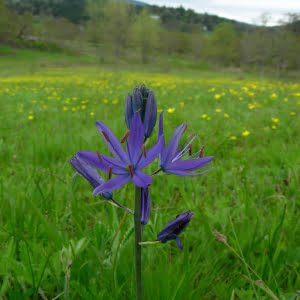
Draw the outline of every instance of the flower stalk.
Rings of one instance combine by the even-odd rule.
[[[142,227],[140,218],[141,216],[141,188],[140,188],[136,186],[135,189],[135,208],[134,219],[135,241],[135,264],[136,286],[136,300],[141,300],[142,298],[142,286],[141,269],[142,265],[141,254],[141,247],[140,243],[142,240]]]
[[[185,211],[179,214],[164,227],[157,235],[157,240],[142,242],[142,227],[148,223],[151,209],[150,187],[156,174],[163,173],[172,174],[180,176],[198,176],[208,171],[196,172],[210,163],[213,158],[212,156],[204,157],[204,148],[202,147],[198,152],[192,153],[192,144],[196,135],[190,135],[187,140],[180,145],[180,140],[187,127],[185,123],[178,126],[168,144],[165,141],[163,121],[163,112],[159,116],[158,136],[156,142],[151,148],[147,147],[148,138],[152,135],[157,120],[157,106],[154,94],[143,85],[134,89],[132,95],[128,94],[125,105],[125,119],[127,130],[121,140],[102,122],[97,121],[96,125],[102,137],[112,156],[108,156],[95,151],[81,150],[69,161],[78,174],[85,178],[94,188],[93,195],[99,195],[109,203],[133,215],[135,236],[134,240],[136,300],[142,300],[142,246],[168,242],[175,239],[178,249],[183,249],[179,235],[186,228],[193,216],[193,212]],[[135,206],[133,211],[114,199],[112,191],[119,189],[131,180],[135,186]],[[144,168],[153,162],[159,156],[159,168],[151,174],[144,173]],[[97,169],[107,174],[108,180],[104,182]],[[117,232],[121,229],[119,225]],[[113,240],[117,234],[115,233]]]

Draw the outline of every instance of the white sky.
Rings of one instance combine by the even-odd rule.
[[[267,13],[270,19],[269,20],[268,25],[273,25],[278,23],[278,21],[284,19],[286,13],[300,13],[300,0],[172,0],[144,0],[145,3],[152,4],[176,7],[182,6],[185,8],[190,8],[200,13],[204,13],[205,12],[232,19],[244,22],[257,24],[261,23],[260,18],[263,13]]]

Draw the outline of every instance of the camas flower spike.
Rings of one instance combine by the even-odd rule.
[[[145,151],[143,125],[139,114],[137,111],[132,118],[129,136],[126,142],[127,144],[127,152],[124,151],[120,142],[110,130],[108,127],[101,122],[96,122],[96,125],[100,132],[106,144],[115,158],[100,154],[96,152],[86,151],[79,151],[78,156],[91,165],[101,170],[109,173],[109,175],[115,174],[117,176],[95,188],[94,195],[100,194],[106,191],[112,191],[122,186],[131,180],[138,187],[145,188],[152,183],[152,177],[141,171],[141,170],[153,161],[158,155],[160,153],[163,140],[163,136],[161,136],[153,147],[147,151]]]

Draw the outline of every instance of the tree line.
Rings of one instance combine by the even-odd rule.
[[[30,44],[41,48],[63,44],[67,41],[78,42],[81,51],[94,51],[101,61],[114,60],[132,61],[155,64],[171,57],[199,63],[203,62],[220,67],[234,67],[252,69],[263,71],[269,69],[276,70],[279,74],[287,70],[300,70],[300,15],[294,14],[289,16],[288,20],[277,27],[257,26],[250,26],[242,27],[231,21],[222,21],[211,30],[204,26],[190,10],[183,11],[179,9],[161,10],[169,13],[173,10],[185,18],[185,22],[173,26],[171,17],[166,17],[146,7],[137,7],[120,0],[11,0],[7,2],[0,0],[0,43]],[[82,18],[80,22],[62,16],[63,7],[67,11],[71,6],[74,11],[67,12],[74,15],[77,9]],[[181,25],[190,23],[188,27]]]

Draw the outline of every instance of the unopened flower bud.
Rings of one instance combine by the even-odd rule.
[[[157,115],[157,109],[156,100],[153,92],[148,90],[144,84],[140,88],[136,87],[133,91],[133,94],[126,97],[125,112],[125,121],[128,129],[130,129],[131,120],[135,112],[139,112],[144,128],[144,134],[145,138],[149,138],[152,133],[156,123]]]
[[[154,92],[150,92],[147,99],[145,110],[144,121],[143,120],[144,128],[144,135],[145,137],[149,137],[151,134],[155,126],[157,117],[157,109],[155,97],[153,93]]]
[[[138,87],[136,87],[133,92],[132,97],[132,103],[133,113],[139,111],[139,112],[143,110],[144,103],[142,94],[141,93]]]

